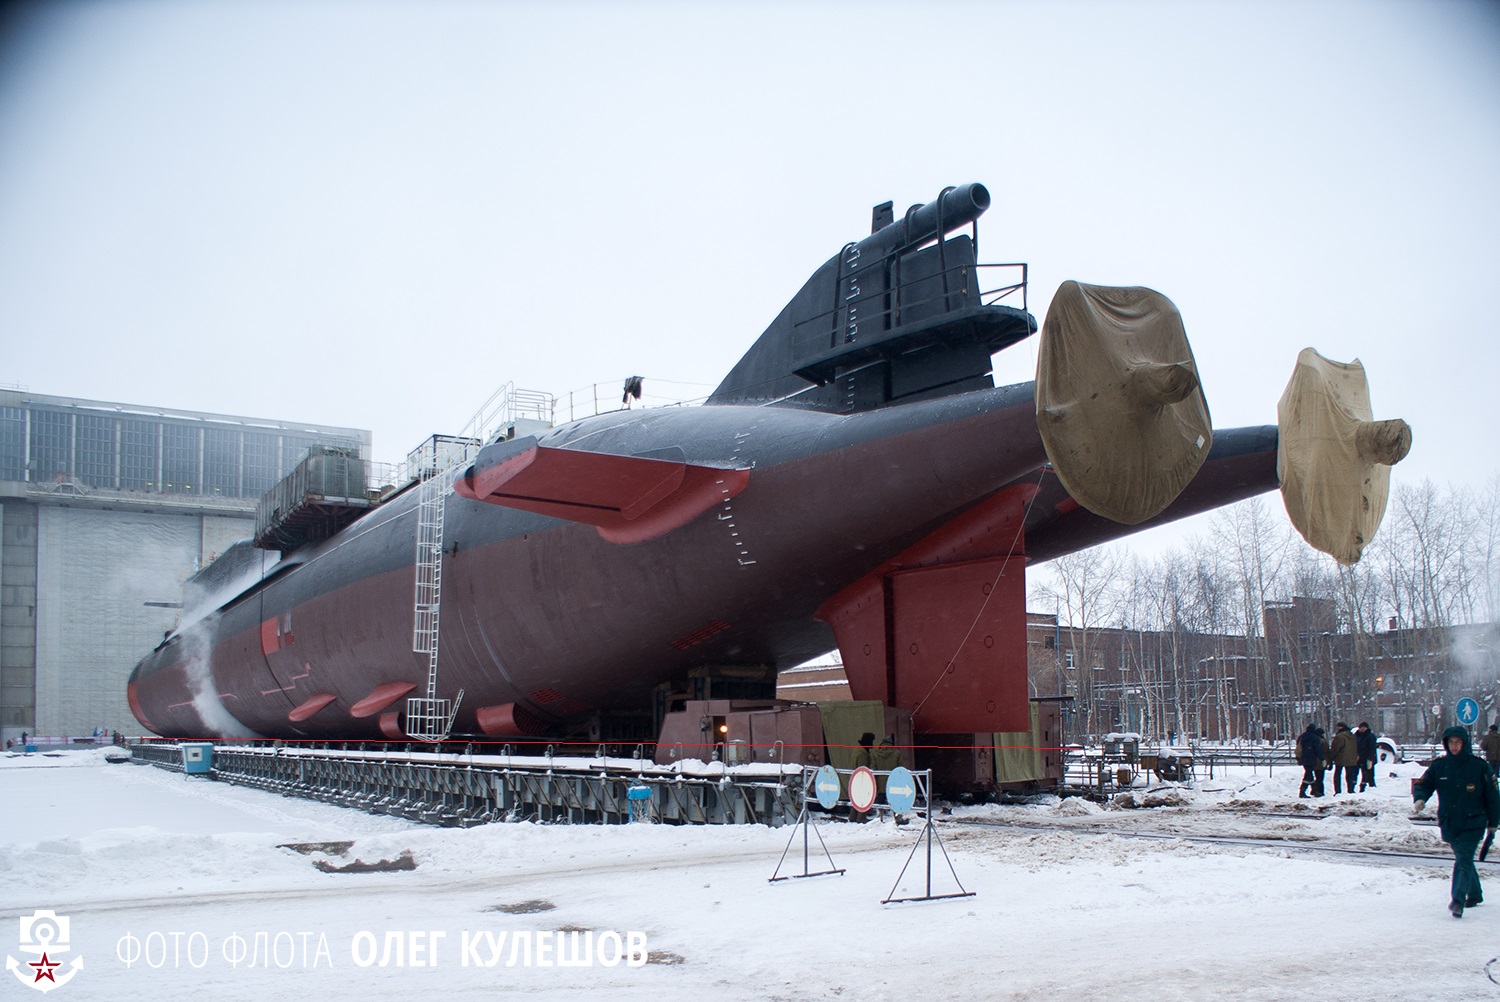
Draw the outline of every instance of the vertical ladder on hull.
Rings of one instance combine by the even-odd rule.
[[[407,699],[405,730],[410,737],[425,741],[439,741],[448,737],[463,694],[461,689],[456,699],[439,699],[437,694],[444,518],[446,503],[452,480],[450,473],[471,451],[466,447],[458,451],[461,458],[446,465],[435,463],[432,468],[423,469],[418,490],[413,651],[428,656],[428,676],[425,695]]]
[[[484,443],[487,430],[503,424],[506,428],[515,422],[518,409],[546,416],[545,424],[550,424],[551,397],[531,391],[517,391],[512,383],[503,384],[469,421],[453,446],[440,456],[435,449],[430,464],[423,458],[419,472],[416,543],[413,651],[428,656],[428,675],[425,696],[407,698],[405,731],[413,740],[442,741],[450,735],[464,692],[461,688],[453,699],[438,698],[438,680],[444,523],[446,503],[459,470],[470,464]]]

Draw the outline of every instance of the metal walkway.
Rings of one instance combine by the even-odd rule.
[[[677,763],[668,767],[629,758],[543,756],[367,750],[318,749],[288,746],[227,744],[212,747],[212,779],[441,826],[464,827],[498,821],[528,821],[585,824],[618,824],[632,820],[631,788],[637,789],[635,817],[673,824],[763,824],[774,826],[796,823],[803,801],[801,765],[758,764],[726,767],[720,763]],[[184,771],[182,746],[174,742],[155,741],[131,744],[134,760],[176,771]]]

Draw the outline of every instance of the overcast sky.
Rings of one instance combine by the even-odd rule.
[[[945,185],[983,181],[995,202],[979,226],[981,259],[1030,262],[1030,307],[1040,320],[1059,281],[1155,287],[1182,310],[1217,426],[1269,423],[1300,347],[1367,364],[1377,416],[1405,416],[1416,442],[1396,481],[1480,484],[1500,470],[1495,439],[1500,352],[1493,300],[1500,283],[1500,7],[1493,3],[605,3],[111,2],[10,8],[0,47],[0,381],[44,393],[373,429],[376,458],[395,459],[431,432],[454,432],[501,382],[558,393],[641,374],[654,395],[699,396],[713,387],[818,265],[868,230],[871,205],[929,202]],[[1030,379],[1036,351],[1029,341],[996,358],[1001,382]]]

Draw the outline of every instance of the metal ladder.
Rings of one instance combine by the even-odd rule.
[[[413,652],[428,656],[428,674],[425,696],[407,698],[405,732],[413,739],[431,742],[443,741],[450,735],[464,692],[461,688],[453,699],[438,698],[438,682],[444,519],[447,500],[459,470],[471,463],[485,441],[486,431],[500,425],[509,428],[520,408],[540,415],[543,401],[550,410],[550,398],[531,391],[517,391],[513,383],[506,383],[475,413],[446,455],[438,455],[436,448],[429,466],[425,456],[417,473],[418,479]]]
[[[461,689],[456,699],[440,699],[437,695],[444,518],[447,496],[451,488],[450,471],[460,463],[454,461],[442,468],[437,462],[421,471],[418,492],[417,517],[413,651],[428,657],[428,677],[424,696],[407,698],[405,730],[410,737],[425,741],[441,741],[448,737],[463,694]],[[460,457],[467,456],[469,449],[456,450]]]

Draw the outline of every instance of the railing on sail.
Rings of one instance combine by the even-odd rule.
[[[418,491],[416,543],[413,651],[428,656],[428,674],[425,696],[407,698],[405,731],[413,740],[442,741],[450,735],[464,692],[461,688],[453,699],[438,697],[438,682],[444,521],[447,500],[458,472],[471,462],[494,428],[509,429],[521,413],[551,423],[551,396],[517,388],[507,382],[476,412],[456,440],[445,440],[440,450],[435,439],[431,457],[422,456],[417,469]]]

